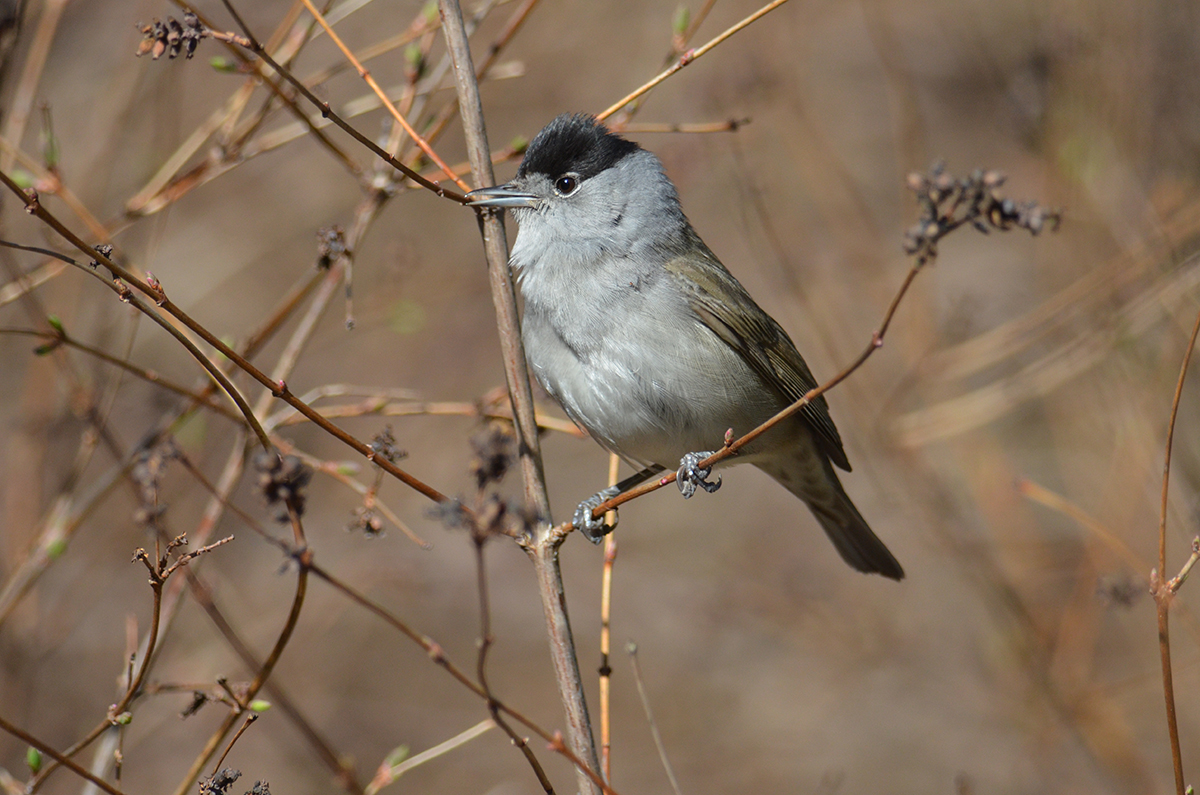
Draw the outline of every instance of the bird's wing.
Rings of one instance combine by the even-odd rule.
[[[804,394],[818,385],[804,360],[783,328],[756,304],[746,291],[703,244],[699,243],[698,253],[672,258],[665,266],[686,295],[690,306],[700,321],[740,355],[765,383],[773,387],[790,403],[800,399]],[[824,396],[819,396],[800,410],[800,414],[812,428],[821,447],[834,464],[846,471],[851,470],[840,436],[830,414]]]

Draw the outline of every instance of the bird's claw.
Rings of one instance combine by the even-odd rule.
[[[616,519],[611,526],[607,524],[601,519],[592,518],[594,509],[619,493],[615,486],[601,490],[591,497],[581,502],[576,509],[572,521],[576,529],[580,530],[584,536],[594,544],[599,544],[605,536],[613,531],[616,526]]]
[[[695,493],[697,486],[709,493],[717,491],[721,485],[721,479],[719,475],[714,483],[707,480],[711,472],[711,467],[698,467],[699,462],[713,455],[714,451],[687,453],[681,460],[676,481],[680,491],[684,498],[689,498]]]

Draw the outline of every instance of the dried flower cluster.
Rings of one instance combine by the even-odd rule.
[[[209,31],[200,23],[198,18],[192,11],[185,11],[182,22],[168,16],[166,22],[156,19],[148,24],[139,24],[139,31],[144,35],[135,54],[139,57],[148,53],[155,61],[166,53],[170,59],[176,58],[183,52],[188,60],[192,58],[200,40],[209,35]]]
[[[459,499],[447,500],[430,511],[430,515],[452,529],[466,529],[477,543],[481,544],[489,538],[501,535],[516,538],[526,537],[541,519],[536,511],[512,503],[489,489],[503,480],[514,460],[516,439],[511,425],[503,422],[490,422],[470,438],[474,454],[469,464],[469,469],[476,482],[477,492],[473,510],[468,509]]]
[[[240,771],[232,768],[224,768],[209,778],[200,780],[199,784],[201,795],[227,795],[229,789],[238,778],[242,775]],[[270,795],[268,782],[257,780],[251,790],[247,791],[246,795]]]
[[[1035,201],[1016,202],[1004,196],[1001,189],[1007,177],[995,170],[977,170],[967,177],[958,179],[947,172],[943,163],[934,163],[928,174],[911,173],[907,179],[907,185],[916,195],[921,212],[919,221],[906,231],[905,252],[918,258],[918,264],[922,265],[937,257],[937,243],[943,237],[964,224],[970,224],[985,235],[992,230],[1005,231],[1015,228],[1024,229],[1035,235],[1046,229],[1056,230],[1061,218],[1060,211],[1047,209]]]

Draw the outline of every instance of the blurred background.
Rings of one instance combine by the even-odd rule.
[[[860,509],[907,569],[900,584],[845,567],[801,503],[752,467],[725,472],[723,490],[684,502],[671,487],[622,507],[613,596],[612,785],[623,793],[667,790],[624,645],[636,642],[645,686],[683,792],[1157,792],[1173,784],[1149,572],[1155,561],[1166,424],[1200,285],[1200,5],[1183,0],[1045,2],[958,0],[792,0],[657,87],[630,122],[630,136],[661,156],[695,227],[761,305],[788,330],[820,380],[838,371],[865,346],[910,266],[901,243],[917,212],[904,178],[941,158],[955,175],[983,166],[1006,172],[1008,194],[1066,208],[1062,230],[1052,235],[955,233],[916,280],[880,352],[828,397],[855,471],[843,480]],[[194,60],[135,58],[142,23],[182,12],[162,0],[29,2],[6,35],[0,168],[38,186],[42,203],[90,243],[110,235],[123,262],[157,276],[171,299],[224,340],[245,342],[297,284],[322,280],[253,358],[268,373],[295,351],[287,382],[298,396],[325,387],[342,427],[367,442],[390,423],[408,471],[447,494],[471,495],[471,407],[504,381],[475,213],[423,191],[402,189],[365,213],[363,183],[387,184],[370,153],[330,127],[329,140],[363,168],[361,180],[248,77],[221,43],[202,41]],[[202,371],[177,342],[84,273],[27,252],[3,250],[0,309],[0,715],[61,750],[93,728],[122,694],[129,653],[148,627],[152,593],[132,550],[152,545],[138,491],[121,473],[141,442],[187,401],[74,347],[36,353],[53,314],[73,339],[195,390]],[[364,785],[393,748],[422,752],[487,718],[486,708],[407,639],[324,583],[315,581],[273,679]],[[490,140],[499,153],[565,111],[599,112],[661,70],[688,26],[697,47],[759,7],[740,0],[649,2],[556,1],[536,4],[482,86]],[[316,561],[436,640],[460,666],[473,671],[479,627],[473,547],[465,534],[430,517],[428,499],[384,477],[378,499],[432,548],[422,549],[385,517],[380,538],[348,528],[376,476],[353,451],[307,423],[278,426],[276,437],[327,468],[311,482],[305,524]],[[218,703],[181,720],[192,693],[254,675],[185,588],[120,743],[124,792],[172,792],[227,710]],[[169,534],[236,539],[192,564],[225,618],[261,659],[282,629],[297,580],[282,555],[228,510],[207,527],[210,493],[185,465],[169,462],[153,496]],[[532,569],[521,549],[503,539],[485,547],[492,602],[491,686],[499,697],[551,730],[563,726]],[[422,129],[454,102],[452,89],[425,94],[445,53],[433,17],[413,0],[342,1],[329,12],[343,38],[381,83],[407,103]],[[292,69],[368,136],[387,142],[389,128],[362,81],[291,1],[236,3],[257,36],[293,47]],[[294,721],[274,706],[240,739],[225,763],[281,793],[331,792],[334,776]],[[538,792],[527,762],[494,730],[404,775],[392,792]],[[232,487],[231,503],[270,526],[275,514],[237,465],[245,441],[229,418],[202,410],[174,429],[177,446],[206,481]],[[1189,379],[1178,414],[1168,528],[1168,575],[1180,570],[1197,530],[1198,386]],[[602,550],[572,536],[561,551],[576,640],[595,723]],[[1197,770],[1200,673],[1194,587],[1184,585],[1171,615],[1184,770]],[[591,441],[553,430],[542,441],[556,519],[605,483],[608,456]],[[342,285],[317,273],[318,230],[336,225],[353,235],[353,330]],[[0,203],[4,240],[69,251],[7,192]],[[473,44],[481,60],[520,4],[484,7]],[[0,735],[0,761],[10,793],[29,777],[23,742]],[[571,768],[536,739],[532,746],[561,792],[575,791]],[[413,400],[464,404],[453,413],[382,416],[378,404],[415,410]],[[750,120],[722,133],[635,132],[653,125],[720,123]],[[435,146],[450,164],[466,158],[456,117]],[[334,291],[302,345],[289,346],[320,290]],[[116,733],[78,756],[83,765],[104,770]],[[236,25],[217,1],[196,5],[219,31]],[[82,780],[59,770],[40,791],[78,792]],[[263,391],[243,375],[235,380],[253,404]],[[522,494],[516,473],[502,491]]]

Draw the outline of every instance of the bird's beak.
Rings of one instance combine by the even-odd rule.
[[[467,206],[499,208],[527,208],[536,206],[537,196],[528,192],[520,190],[511,183],[473,190],[466,194]]]

